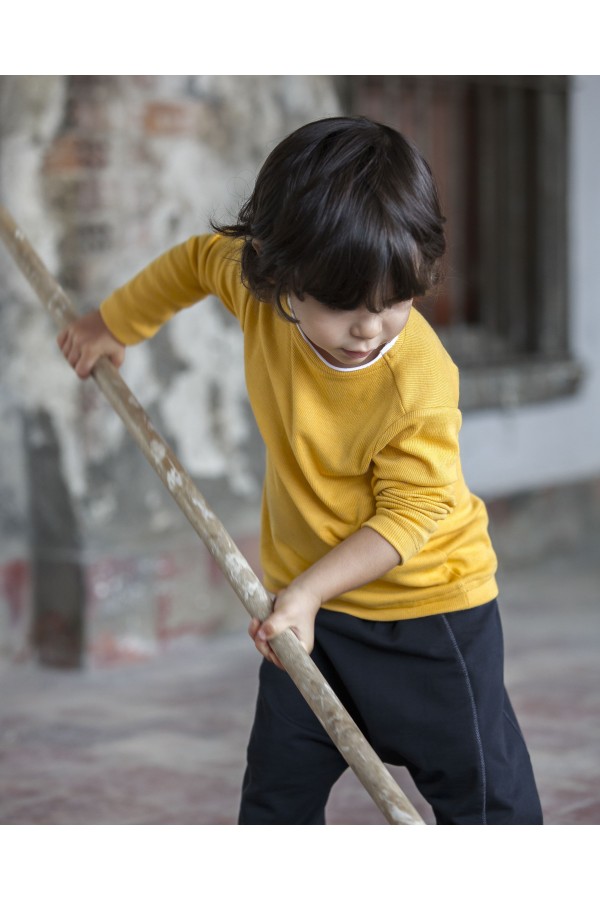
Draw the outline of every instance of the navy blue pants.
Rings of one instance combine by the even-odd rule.
[[[504,686],[502,629],[497,605],[496,601],[468,610],[394,622],[373,622],[326,610],[318,612],[313,659],[382,761],[407,768],[424,798],[432,807],[438,824],[542,824],[542,813],[527,748]],[[265,660],[261,666],[256,715],[249,743],[239,819],[240,824],[325,824],[325,805],[332,787],[348,766],[287,674]]]

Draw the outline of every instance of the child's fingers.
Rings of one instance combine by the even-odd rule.
[[[117,340],[104,323],[98,310],[94,310],[78,319],[60,331],[57,337],[58,346],[65,357],[80,378],[87,378],[101,356],[107,356],[115,366],[119,367],[123,363],[125,356],[125,346]]]
[[[276,655],[266,640],[257,637],[258,632],[261,627],[261,622],[253,617],[248,628],[248,632],[255,644],[256,649],[269,661],[279,668],[283,670],[284,668]]]
[[[62,348],[63,355],[79,377],[85,377],[87,373],[87,355],[76,340],[75,341],[72,335],[67,335],[64,341]]]
[[[256,648],[262,655],[271,660],[273,653],[267,641],[261,637],[258,636],[258,628],[251,630],[249,628],[249,633],[253,640]]]
[[[275,611],[263,622],[257,632],[257,636],[264,641],[269,640],[285,631],[292,623],[286,614],[281,612]]]
[[[260,644],[255,644],[261,653],[264,657],[266,659],[280,669],[284,670],[284,668],[277,656],[268,644],[260,642]]]
[[[57,339],[57,343],[62,353],[68,362],[72,365],[78,361],[80,354],[80,350],[76,344],[72,328],[69,326],[58,334]]]
[[[125,350],[126,349],[122,348],[110,355],[109,358],[111,362],[115,367],[120,368],[124,361],[125,357]]]
[[[255,634],[255,641],[261,641],[265,643],[283,633],[286,629],[290,628],[295,634],[308,654],[311,652],[313,647],[313,640],[309,633],[308,623],[292,620],[286,612],[279,612],[275,611],[269,618],[265,620]]]
[[[86,340],[85,336],[80,336],[74,327],[70,326],[59,333],[57,340],[58,345],[62,353],[77,375],[82,379],[89,377],[94,366],[103,352],[101,343],[97,341]],[[124,350],[119,349],[113,352],[115,365],[120,365],[124,357]]]
[[[72,337],[69,329],[64,329],[57,335],[57,343],[62,353],[66,355],[71,348],[72,344]]]
[[[86,353],[81,353],[73,366],[75,373],[82,379],[86,379],[90,374],[98,358],[98,355]]]
[[[80,359],[81,353],[80,349],[71,341],[65,348],[63,354],[70,365],[74,368]]]

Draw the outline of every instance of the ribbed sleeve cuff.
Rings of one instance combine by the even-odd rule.
[[[107,327],[115,338],[126,346],[130,346],[138,343],[153,336],[157,329],[150,329],[134,328],[127,323],[119,309],[118,290],[102,302],[99,309],[102,319]]]
[[[405,563],[420,551],[434,530],[424,529],[420,530],[415,528],[408,529],[400,525],[396,517],[389,516],[384,513],[379,513],[361,526],[371,528],[391,544],[401,557],[402,563]]]

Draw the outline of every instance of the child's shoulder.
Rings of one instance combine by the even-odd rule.
[[[441,362],[444,360],[453,366],[455,365],[439,336],[418,308],[413,306],[406,328],[407,335],[409,336],[411,347],[415,351],[429,355],[437,359]]]
[[[240,257],[242,244],[240,240],[213,233],[198,233],[188,238],[185,245],[193,263],[199,270],[208,267],[212,267],[240,269]]]
[[[196,282],[201,286],[203,294],[212,294],[217,296],[222,302],[237,318],[241,319],[244,307],[247,303],[248,293],[242,282],[240,258],[242,246],[241,240],[212,233],[205,233],[192,236],[184,244]]]
[[[394,375],[405,411],[421,408],[456,407],[458,403],[459,376],[457,367],[434,330],[419,311],[413,307],[396,352],[392,355]]]

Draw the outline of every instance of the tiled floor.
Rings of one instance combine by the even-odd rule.
[[[242,630],[177,644],[149,662],[94,671],[64,672],[25,665],[5,669],[0,675],[0,824],[234,824],[246,741],[252,716],[258,656]],[[502,604],[507,647],[507,682],[530,747],[547,824],[599,824],[600,815],[600,554],[589,551],[501,574]],[[383,818],[353,773],[347,773],[334,788],[327,816],[330,824],[382,824]],[[394,773],[427,822],[431,815],[400,770]]]

